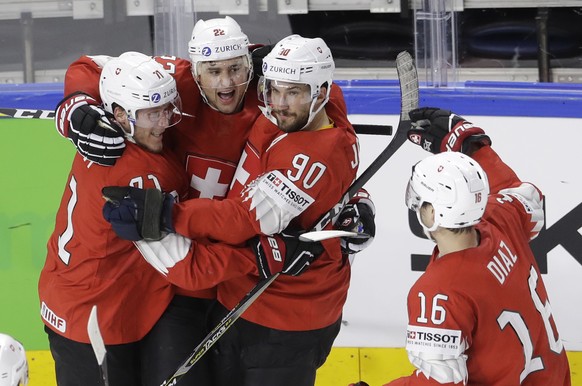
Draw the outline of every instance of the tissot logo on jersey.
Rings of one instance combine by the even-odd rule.
[[[428,327],[409,325],[407,331],[407,338],[406,349],[412,351],[430,353],[436,353],[450,355],[460,355],[464,350],[464,346],[461,341],[461,331],[457,330],[443,329]]]
[[[266,178],[273,183],[273,185],[279,188],[281,193],[286,196],[291,200],[296,203],[301,207],[305,207],[309,205],[313,202],[313,199],[301,191],[298,192],[294,190],[286,183],[283,180],[273,173],[269,173]],[[295,187],[294,185],[291,186]]]
[[[299,188],[279,171],[271,171],[258,179],[258,186],[261,191],[271,199],[276,206],[291,214],[294,217],[298,216],[310,206],[314,202],[313,198]]]

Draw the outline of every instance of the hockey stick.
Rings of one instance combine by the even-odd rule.
[[[55,111],[50,110],[34,109],[1,108],[0,109],[0,118],[5,118],[48,119],[54,119],[55,115]],[[363,124],[352,124],[357,134],[387,135],[391,135],[392,133],[393,127],[389,125]],[[181,113],[186,116],[193,117],[191,114]]]
[[[30,118],[43,119],[54,119],[55,115],[55,111],[50,110],[34,109],[28,109],[6,108],[0,108],[0,118],[25,118],[32,119]]]
[[[398,54],[396,63],[401,95],[401,107],[400,118],[395,135],[388,145],[380,154],[350,187],[339,202],[328,212],[324,215],[311,231],[300,236],[303,241],[317,241],[317,238],[324,237],[322,232],[317,236],[308,235],[313,232],[321,232],[331,222],[336,220],[343,208],[349,201],[369,180],[396,152],[407,140],[407,133],[411,126],[410,119],[408,113],[412,110],[418,107],[419,96],[417,71],[412,57],[408,52],[404,51]]]
[[[401,52],[398,56],[396,62],[401,91],[401,113],[400,120],[395,137],[387,147],[350,187],[340,202],[324,215],[313,230],[318,231],[322,230],[331,220],[336,218],[345,204],[380,168],[396,151],[406,141],[406,134],[410,126],[410,120],[407,113],[418,106],[418,80],[415,66],[412,57],[406,52]],[[270,277],[258,283],[221,321],[198,345],[175,373],[163,382],[161,386],[175,385],[189,370],[193,366],[252,304],[277,278],[281,273],[276,273]]]
[[[393,127],[390,125],[386,125],[364,124],[352,124],[356,133],[359,134],[383,135],[392,135],[393,131]]]
[[[89,318],[87,326],[87,330],[91,344],[93,349],[99,366],[99,370],[101,379],[101,384],[104,386],[109,386],[109,382],[108,377],[106,355],[106,350],[99,326],[97,316],[97,307],[95,304],[92,308]]]

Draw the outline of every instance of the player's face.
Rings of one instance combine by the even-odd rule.
[[[161,153],[163,146],[162,140],[165,130],[174,124],[175,118],[175,106],[169,103],[159,107],[138,110],[136,114],[135,127],[135,131],[133,137],[138,145],[153,153]]]
[[[302,84],[272,81],[268,86],[268,102],[272,109],[271,114],[276,118],[279,129],[285,132],[294,132],[302,129],[308,122],[312,100],[310,94],[310,85]]]
[[[244,56],[220,61],[203,62],[197,63],[198,82],[207,99],[208,103],[224,114],[231,114],[240,111],[249,79],[249,66],[247,58]]]

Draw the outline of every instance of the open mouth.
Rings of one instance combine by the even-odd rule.
[[[233,89],[232,91],[224,92],[218,92],[218,97],[223,101],[229,101],[234,97],[235,93],[235,92]]]

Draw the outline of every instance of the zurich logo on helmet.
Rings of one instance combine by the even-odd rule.
[[[158,93],[154,93],[151,97],[151,99],[153,103],[157,103],[160,102],[161,98],[161,95]]]
[[[262,68],[263,73],[265,73],[267,71],[268,65],[267,63],[263,63]]]
[[[212,53],[212,51],[210,47],[204,47],[201,52],[202,52],[203,57],[204,56],[210,56]]]

